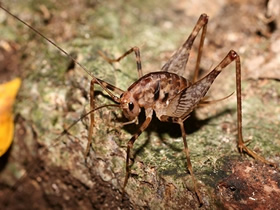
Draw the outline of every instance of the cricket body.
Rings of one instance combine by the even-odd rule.
[[[237,103],[237,116],[238,120],[237,124],[238,130],[238,148],[240,152],[244,152],[256,159],[268,164],[273,164],[258,155],[244,144],[242,133],[242,119],[241,96],[241,68],[240,57],[235,51],[231,50],[220,63],[213,70],[200,80],[197,80],[203,45],[205,37],[208,20],[207,14],[202,14],[189,37],[181,47],[173,55],[161,69],[159,72],[153,72],[143,76],[141,67],[140,54],[138,47],[132,48],[117,59],[110,59],[101,53],[102,56],[109,62],[117,62],[130,53],[135,52],[138,74],[140,79],[131,85],[125,92],[121,93],[120,99],[115,100],[121,107],[125,116],[131,122],[136,122],[142,107],[145,111],[146,119],[137,131],[129,141],[127,145],[126,175],[123,187],[123,193],[129,177],[130,171],[129,159],[131,150],[135,141],[138,137],[148,126],[151,121],[154,112],[159,120],[165,122],[172,122],[180,125],[184,146],[184,151],[186,156],[188,171],[190,172],[194,185],[194,189],[200,204],[202,205],[203,201],[198,189],[195,177],[193,171],[186,139],[186,134],[184,126],[184,122],[192,111],[201,103],[205,103],[204,97],[215,79],[225,67],[229,65],[232,61],[236,61],[236,81]],[[193,42],[202,28],[202,32],[193,81],[186,80],[182,75],[185,69]],[[91,138],[91,130],[89,133],[89,143]],[[94,126],[92,122],[90,127]]]
[[[134,143],[140,134],[147,128],[151,121],[154,112],[159,120],[165,122],[172,122],[180,125],[184,146],[184,152],[186,156],[187,164],[187,168],[192,178],[194,185],[194,189],[200,204],[202,205],[203,199],[199,192],[196,180],[193,171],[188,147],[186,139],[186,134],[184,126],[184,122],[192,111],[200,104],[205,102],[204,97],[215,79],[226,66],[235,60],[236,66],[237,118],[238,136],[237,145],[240,152],[243,152],[256,159],[267,164],[273,165],[273,164],[254,152],[245,145],[242,134],[242,119],[241,96],[241,70],[240,57],[235,51],[231,50],[217,66],[205,76],[198,80],[198,75],[203,46],[207,27],[208,17],[205,13],[201,15],[189,37],[185,42],[173,55],[161,69],[161,71],[149,73],[143,76],[140,57],[140,52],[138,47],[133,47],[117,59],[110,59],[100,52],[101,56],[110,63],[119,61],[134,51],[136,57],[136,61],[139,79],[135,82],[125,91],[97,78],[90,74],[88,70],[64,50],[35,29],[11,13],[0,5],[0,7],[12,16],[17,19],[57,48],[65,54],[88,73],[92,76],[90,88],[90,104],[91,110],[85,115],[90,115],[90,124],[88,134],[88,142],[85,154],[85,158],[89,153],[92,140],[92,135],[94,127],[94,111],[111,105],[104,105],[99,107],[95,107],[94,90],[94,85],[97,84],[101,86],[117,104],[110,106],[117,106],[121,108],[125,117],[129,120],[126,124],[138,122],[138,117],[142,109],[145,110],[146,119],[127,143],[126,169],[126,173],[122,190],[124,195],[125,190],[130,174],[130,154]],[[194,75],[192,82],[182,76],[186,66],[193,43],[197,36],[202,29]],[[68,128],[70,129],[75,123]]]

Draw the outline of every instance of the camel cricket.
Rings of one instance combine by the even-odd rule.
[[[203,201],[199,191],[192,167],[189,150],[186,139],[186,133],[184,127],[184,122],[198,105],[209,102],[204,98],[211,85],[224,68],[234,61],[236,66],[237,117],[238,137],[237,144],[239,151],[247,154],[255,159],[270,165],[272,164],[246,146],[243,140],[242,131],[242,117],[241,94],[241,68],[240,57],[234,50],[230,50],[218,65],[205,76],[198,80],[199,67],[202,53],[203,45],[207,29],[208,17],[205,13],[201,15],[188,38],[159,71],[149,73],[143,76],[141,64],[139,47],[133,47],[117,59],[110,59],[100,52],[101,56],[110,63],[119,61],[131,53],[135,52],[137,68],[139,79],[131,85],[124,91],[90,74],[90,72],[74,58],[52,41],[35,29],[11,13],[0,5],[2,9],[21,22],[66,55],[92,77],[90,88],[90,106],[91,110],[84,116],[90,115],[90,124],[88,134],[88,140],[85,157],[89,154],[92,138],[92,134],[94,127],[94,111],[109,106],[116,106],[122,109],[124,115],[129,121],[124,124],[134,123],[138,123],[138,117],[142,109],[145,111],[145,120],[135,133],[127,143],[126,168],[126,173],[122,190],[124,195],[125,190],[130,174],[130,154],[134,143],[142,132],[148,127],[152,119],[153,112],[161,122],[171,122],[179,125],[181,130],[188,170],[194,184],[194,189],[200,204],[202,205]],[[202,30],[194,74],[192,81],[188,80],[182,76],[186,66],[193,43],[201,30]],[[94,88],[95,83],[100,85],[107,93],[116,104],[112,104],[95,107]],[[74,122],[68,129],[74,125]]]

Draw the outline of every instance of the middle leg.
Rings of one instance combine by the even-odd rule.
[[[143,75],[141,61],[140,56],[140,52],[139,48],[135,46],[136,47],[133,47],[126,52],[122,55],[119,57],[115,59],[111,59],[109,58],[100,51],[98,52],[107,62],[111,63],[115,62],[119,62],[121,60],[125,57],[133,52],[135,53],[136,59],[137,69],[138,73],[138,77],[141,78]]]
[[[187,167],[191,175],[194,186],[194,189],[199,201],[200,205],[202,205],[203,204],[202,199],[202,198],[199,191],[198,192],[197,182],[194,175],[192,165],[190,159],[190,155],[186,139],[186,133],[184,127],[183,121],[179,121],[178,123],[179,123],[181,130],[184,146],[184,151],[186,156],[187,162]]]

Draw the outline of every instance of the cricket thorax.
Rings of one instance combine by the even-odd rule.
[[[126,92],[122,95],[121,100],[121,105],[124,111],[125,116],[129,119],[137,117],[140,112],[140,108],[148,109],[152,109],[156,112],[163,109],[168,106],[170,100],[175,97],[178,93],[190,85],[191,83],[183,77],[177,75],[173,73],[165,72],[154,72],[146,75],[141,78],[130,86]]]

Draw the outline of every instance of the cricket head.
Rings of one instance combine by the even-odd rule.
[[[137,118],[141,110],[137,101],[129,91],[127,91],[123,93],[120,98],[120,106],[122,109],[125,117],[131,121]]]

